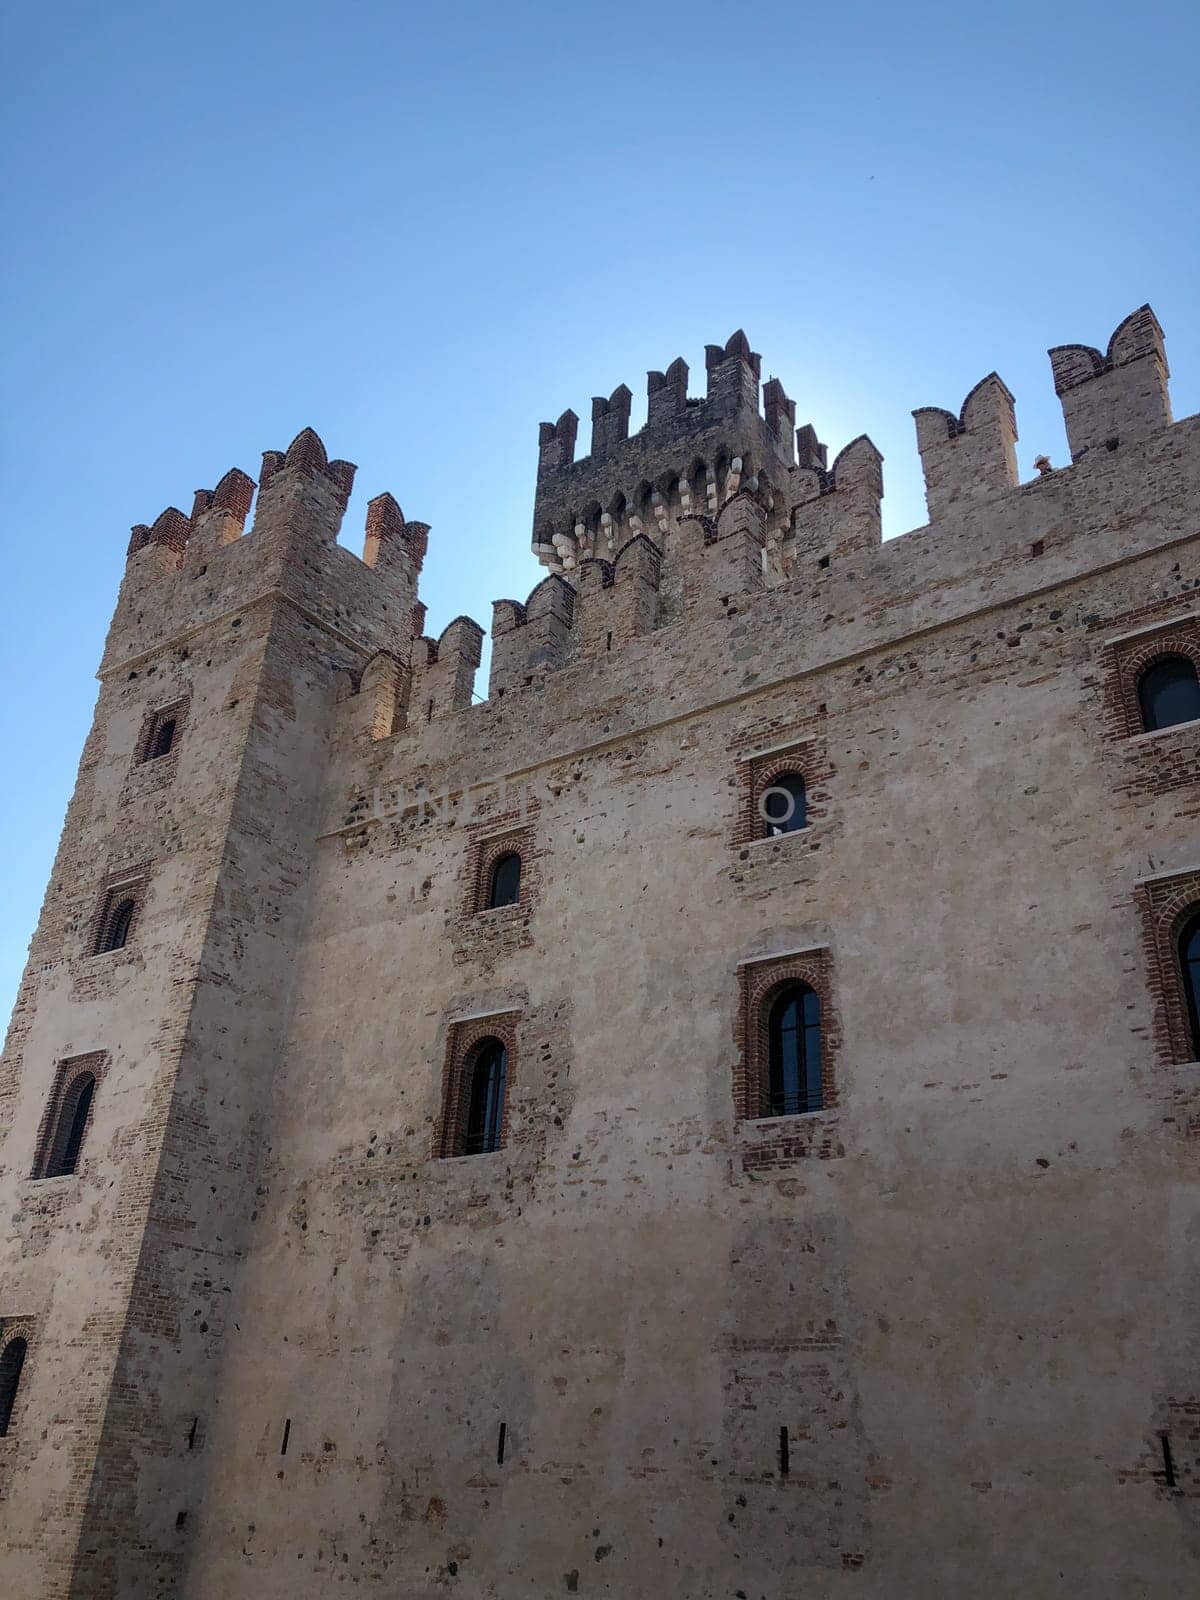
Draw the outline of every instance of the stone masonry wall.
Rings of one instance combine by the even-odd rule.
[[[412,633],[409,574],[361,571],[374,587],[375,609],[319,622],[328,570],[355,560],[333,544],[344,500],[323,473],[281,469],[263,496],[253,532],[234,545],[200,520],[200,550],[175,551],[136,539],[102,669],[101,696],[0,1072],[4,1122],[2,1185],[7,1207],[0,1318],[29,1318],[36,1333],[21,1381],[19,1424],[0,1444],[4,1528],[0,1589],[43,1596],[175,1595],[201,1475],[200,1460],[243,1231],[252,1209],[258,1138],[308,883],[308,864],[338,673]],[[47,1180],[32,1177],[36,1138],[61,1062],[98,1050],[106,1063],[76,1174]],[[127,945],[97,955],[97,905],[133,875],[139,905]],[[175,747],[147,762],[143,733],[155,706],[186,705]]]
[[[271,1159],[239,1316],[245,1333],[213,1441],[225,1463],[198,1537],[188,1593],[324,1594],[341,1586],[403,1596],[610,1593],[625,1596],[1059,1594],[1063,1577],[1094,1596],[1183,1590],[1200,1554],[1194,1495],[1165,1487],[1156,1453],[1164,1429],[1188,1462],[1198,1306],[1181,1255],[1195,1222],[1197,1069],[1156,1051],[1136,889],[1142,876],[1197,861],[1194,726],[1123,744],[1108,733],[1108,639],[1198,607],[1196,421],[1119,452],[1106,451],[877,550],[585,663],[539,674],[529,689],[372,742],[348,700],[298,987],[305,997],[281,1062]],[[744,966],[816,948],[826,960],[839,1040],[835,1110],[743,1124],[734,1117],[740,978]],[[516,1014],[507,1148],[491,1156],[434,1160],[448,1032],[463,1019]],[[804,834],[746,843],[740,836],[741,762],[817,717],[823,811]],[[537,894],[521,914],[463,915],[476,837],[511,828],[524,803],[534,820]],[[401,812],[417,783],[482,801]]]
[[[1169,425],[1158,325],[1144,308],[1099,351],[1055,351],[1076,461],[1014,488],[1012,398],[993,375],[954,413],[917,415],[935,520],[883,546],[872,529],[879,461],[860,440],[831,467],[777,384],[757,418],[758,359],[741,336],[709,351],[709,400],[690,405],[681,363],[650,378],[652,429],[627,440],[627,390],[596,404],[592,459],[573,465],[574,414],[543,428],[539,505],[582,517],[583,543],[543,541],[553,576],[525,604],[499,602],[492,697],[469,704],[480,630],[466,618],[425,640],[415,591],[425,530],[375,501],[363,564],[333,543],[351,472],[306,435],[266,465],[253,531],[239,480],[192,516],[140,531],[106,657],[101,702],[3,1064],[0,1196],[13,1222],[0,1266],[0,1318],[33,1330],[19,1407],[0,1454],[5,1583],[26,1595],[268,1600],[360,1592],[393,1599],[918,1597],[1187,1594],[1200,1576],[1200,1303],[1195,1276],[1200,1066],[1186,1058],[1164,938],[1200,874],[1198,725],[1131,733],[1126,677],[1152,637],[1191,639],[1200,623],[1200,418]],[[803,974],[823,997],[825,1108],[802,1116],[746,1119],[756,1000],[779,973]],[[689,408],[720,471],[700,507],[664,480],[662,513],[609,561],[570,486],[595,477],[615,505],[626,462],[686,449]],[[79,1175],[30,1182],[41,1117],[63,1059],[107,1053]],[[445,1157],[466,1049],[493,1035],[508,1049],[502,1148],[483,1156]],[[106,884],[145,883],[130,950],[97,959],[80,946]],[[780,838],[755,837],[752,798],[781,769],[806,776],[811,826]],[[178,773],[128,765],[148,711],[186,701]],[[519,904],[486,907],[487,864],[514,847],[524,860]]]

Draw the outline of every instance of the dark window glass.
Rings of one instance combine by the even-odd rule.
[[[73,1174],[76,1169],[96,1085],[94,1077],[90,1074],[84,1074],[71,1085],[61,1109],[45,1173],[46,1178]]]
[[[774,1002],[769,1015],[768,1032],[769,1064],[767,1115],[790,1115],[821,1109],[822,1103],[820,1003],[817,994],[806,985],[796,985],[785,990]]]
[[[0,1436],[5,1436],[8,1432],[20,1382],[21,1374],[27,1350],[27,1341],[19,1337],[8,1342],[0,1356]]]
[[[493,866],[490,879],[488,908],[507,906],[519,902],[522,859],[517,853],[509,853],[500,857]]]
[[[176,721],[174,717],[167,717],[155,729],[148,754],[147,759],[155,759],[163,756],[170,752],[174,742],[176,730]]]
[[[506,1050],[498,1040],[488,1040],[478,1051],[471,1069],[470,1092],[464,1147],[464,1154],[486,1153],[497,1150],[500,1145],[504,1106],[506,1069]]]
[[[117,904],[110,913],[100,946],[100,952],[116,951],[124,947],[128,940],[135,910],[135,903],[131,898]]]
[[[1150,731],[1200,719],[1200,683],[1194,663],[1184,656],[1171,655],[1154,662],[1141,676],[1137,687],[1144,731]]]
[[[1193,1054],[1194,1059],[1200,1060],[1200,913],[1194,915],[1183,931],[1180,941],[1179,954],[1187,1001]]]
[[[760,799],[760,813],[764,818],[768,836],[780,835],[803,829],[806,825],[806,794],[804,780],[799,773],[784,773],[772,780]]]

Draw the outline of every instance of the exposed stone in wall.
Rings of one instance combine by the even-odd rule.
[[[10,1221],[0,1274],[0,1327],[32,1330],[14,1430],[0,1442],[0,1589],[40,1598],[386,1595],[918,1595],[1184,1592],[1197,1563],[1194,1236],[1200,1095],[1170,942],[1200,870],[1196,728],[1136,732],[1136,674],[1149,649],[1195,643],[1200,423],[1166,424],[1165,358],[1139,312],[1105,354],[1053,354],[1078,460],[1022,486],[1012,482],[1013,400],[994,375],[961,408],[919,414],[932,523],[881,545],[879,452],[863,437],[833,460],[774,380],[741,334],[708,350],[706,397],[691,401],[683,361],[649,377],[649,425],[631,437],[628,390],[592,402],[592,455],[575,463],[576,414],[543,426],[534,534],[553,573],[525,602],[497,601],[491,694],[472,700],[481,631],[466,617],[430,639],[415,590],[427,532],[386,495],[370,502],[362,562],[336,542],[354,475],[309,432],[264,459],[260,491],[240,472],[135,533],[80,774],[0,1069],[0,1188]],[[825,1033],[823,1109],[775,1119],[745,1115],[766,974],[790,972],[821,990]],[[501,1149],[444,1157],[453,1073],[481,1029],[505,1040],[512,1060]],[[97,1053],[106,1063],[75,1175],[32,1178],[68,1062]],[[806,778],[808,827],[763,838],[756,801],[785,769]],[[94,955],[109,891],[137,883],[137,915],[124,948]],[[510,847],[523,857],[519,902],[485,909],[489,864]],[[145,760],[156,717],[179,707],[179,736],[166,756]]]

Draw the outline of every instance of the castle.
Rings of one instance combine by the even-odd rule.
[[[429,532],[385,493],[369,501],[362,558],[337,542],[355,471],[306,430],[287,448],[136,529],[100,672],[100,694],[0,1070],[0,1594],[31,1600],[321,1600],[336,1595],[742,1600],[1180,1596],[1200,1585],[1200,686],[1200,417],[1171,423],[1162,330],[1144,306],[1107,343],[1050,352],[1073,461],[1018,482],[1013,395],[993,373],[957,409],[915,412],[929,526],[880,542],[881,455],[864,435],[832,457],[771,378],[741,332],[708,350],[700,399],[681,360],[649,375],[647,424],[631,436],[629,389],[593,401],[590,455],[576,460],[576,413],[542,425],[532,543],[548,574],[526,599],[495,602],[488,698],[474,704],[483,629],[465,616],[428,638],[417,586]]]

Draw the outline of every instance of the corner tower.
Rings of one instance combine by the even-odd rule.
[[[176,1595],[207,1458],[202,1448],[218,1388],[233,1276],[252,1227],[263,1115],[288,1015],[293,954],[305,919],[309,860],[339,674],[357,676],[379,651],[408,662],[424,527],[405,523],[390,495],[371,503],[363,561],[335,543],[355,473],[306,429],[287,451],[264,455],[254,528],[243,532],[256,485],[236,469],[197,497],[190,517],[173,507],[136,529],[100,670],[100,694],[3,1058],[0,1193],[10,1225],[3,1248],[0,1336],[16,1325],[27,1346],[12,1437],[0,1439],[0,1476],[6,1526],[0,1592],[67,1600]],[[93,1081],[77,1132],[77,1164],[46,1156],[85,1079]]]

